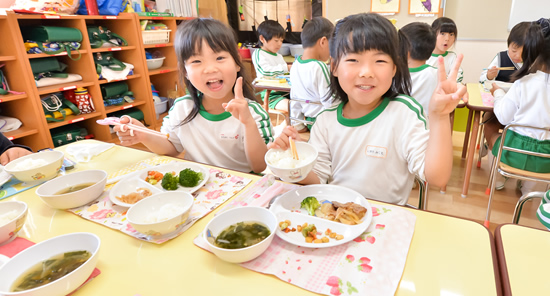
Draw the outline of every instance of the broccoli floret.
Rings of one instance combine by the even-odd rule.
[[[317,199],[313,196],[308,196],[310,197],[306,197],[301,203],[301,208],[302,208],[306,209],[311,216],[315,216],[315,211],[321,206]]]
[[[173,175],[172,173],[165,173],[162,179],[161,185],[164,189],[169,190],[176,190],[178,187],[178,177]]]
[[[183,170],[182,170],[179,175],[179,184],[184,187],[193,187],[197,186],[202,179],[203,177],[201,172],[196,172],[191,169],[187,168]]]

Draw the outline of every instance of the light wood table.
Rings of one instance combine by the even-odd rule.
[[[546,271],[547,254],[550,249],[550,232],[514,224],[504,224],[498,226],[495,231],[495,236],[498,258],[504,293],[504,295],[512,295],[517,296],[546,295],[550,290],[550,283],[546,275]]]
[[[59,235],[82,231],[96,233],[101,239],[101,250],[97,266],[102,274],[76,292],[74,296],[87,295],[164,295],[263,295],[267,296],[294,295],[319,295],[289,284],[274,277],[250,271],[235,264],[223,262],[214,255],[195,246],[192,241],[202,231],[214,214],[210,213],[177,238],[159,245],[141,241],[120,232],[84,219],[66,211],[51,209],[36,196],[34,188],[8,198],[26,202],[29,207],[28,218],[19,235],[34,242],[39,242]],[[479,224],[470,221],[418,210],[408,209],[416,215],[417,219],[414,233],[402,278],[396,295],[500,295],[500,280],[497,275],[494,241],[489,231]],[[95,157],[87,164],[77,164],[76,170],[103,169],[111,173],[142,160],[155,156],[155,154],[119,146],[115,147]],[[261,177],[227,170],[232,174],[244,176],[255,181]]]

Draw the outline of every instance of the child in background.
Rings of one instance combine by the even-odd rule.
[[[266,20],[259,25],[257,29],[258,38],[259,38],[260,49],[255,50],[252,56],[252,60],[256,73],[257,79],[268,78],[274,78],[280,75],[288,74],[289,71],[288,66],[282,55],[278,53],[285,37],[285,30],[277,21],[271,20]],[[288,112],[288,92],[279,92],[271,91],[269,98],[269,108]],[[266,89],[262,93],[262,99],[265,95]]]
[[[429,131],[427,121],[422,113],[422,108],[418,102],[407,95],[410,89],[410,78],[406,61],[408,42],[403,33],[398,33],[389,20],[377,14],[363,13],[346,17],[336,24],[335,31],[330,41],[331,63],[331,92],[340,103],[336,108],[326,110],[319,114],[311,132],[309,143],[316,147],[319,153],[317,161],[313,169],[302,183],[306,184],[327,183],[345,186],[354,190],[369,198],[402,205],[406,203],[416,174],[436,186],[444,186],[450,178],[452,164],[452,146],[449,113],[454,109],[467,89],[454,81],[463,56],[458,58],[454,68],[447,79],[443,59],[439,60],[439,84],[430,102]],[[294,127],[286,127],[270,148],[288,149],[289,145],[288,138],[300,138]]]
[[[530,26],[530,22],[522,22],[515,25],[512,29],[507,40],[508,47],[508,51],[502,51],[496,55],[487,68],[489,70],[483,70],[481,74],[479,82],[483,83],[488,80],[495,80],[505,82],[511,82],[510,78],[514,71],[519,70],[522,66],[522,52],[525,41],[525,37],[527,30]],[[499,70],[500,67],[508,67],[515,68],[512,70]]]
[[[457,54],[454,52],[449,50],[455,43],[457,36],[457,28],[455,23],[452,19],[445,17],[441,17],[432,22],[432,28],[436,35],[436,46],[431,56],[426,63],[437,68],[438,64],[437,60],[439,56],[443,56],[445,67],[447,70],[447,75],[449,75],[449,71],[453,68],[457,60]],[[463,72],[460,67],[457,77],[457,82],[461,83],[463,79]]]
[[[297,57],[291,68],[290,75],[290,81],[292,86],[290,94],[291,99],[291,107],[290,114],[295,118],[314,122],[316,117],[323,109],[330,108],[333,100],[329,93],[330,78],[329,73],[329,68],[325,62],[329,60],[330,56],[329,45],[329,41],[335,26],[327,19],[323,17],[315,17],[306,24],[303,29],[301,35],[301,39],[304,50],[304,54]],[[301,122],[294,125],[299,132],[306,132],[312,127]],[[304,100],[320,103],[322,105],[302,102]]]
[[[523,66],[511,76],[513,83],[507,94],[493,82],[492,92],[495,98],[494,103],[494,113],[500,123],[504,125],[515,124],[544,128],[545,131],[519,127],[510,129],[507,134],[505,145],[528,151],[544,153],[550,153],[550,116],[550,69],[550,19],[541,19],[535,22],[530,22],[528,27],[522,54]],[[501,161],[509,166],[537,173],[550,173],[550,159],[531,155],[527,156],[508,151],[502,151]],[[488,122],[484,126],[486,139],[492,151],[493,155],[497,155],[500,143],[499,125]]]
[[[408,55],[408,64],[412,85],[411,96],[419,102],[422,106],[426,116],[429,109],[428,107],[432,96],[438,84],[438,70],[432,66],[425,63],[430,57],[435,47],[436,41],[436,37],[434,32],[428,24],[420,22],[413,22],[401,28],[401,32],[407,36],[410,44],[410,49]]]
[[[175,44],[175,49],[178,56],[178,61],[184,84],[188,87],[189,95],[176,99],[168,115],[164,119],[161,132],[170,134],[168,139],[132,131],[122,131],[119,125],[114,128],[124,146],[142,143],[155,153],[165,155],[176,156],[185,150],[185,159],[246,172],[262,172],[266,167],[264,156],[267,151],[266,144],[272,141],[272,129],[268,114],[255,99],[253,91],[241,61],[234,32],[222,23],[213,19],[197,18],[183,23],[178,28]],[[120,122],[142,125],[139,121],[125,116]]]

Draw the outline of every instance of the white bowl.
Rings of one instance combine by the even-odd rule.
[[[165,57],[160,57],[162,58],[149,59],[145,60],[147,61],[147,66],[149,70],[157,69],[161,67],[162,67]]]
[[[290,46],[290,52],[291,56],[296,57],[300,55],[303,55],[304,51],[302,44],[295,44]]]
[[[55,237],[32,246],[20,252],[0,267],[0,295],[35,296],[60,296],[69,294],[85,282],[94,270],[98,259],[98,253],[100,246],[100,241],[99,237],[91,233],[73,233]],[[86,262],[70,273],[57,280],[42,286],[29,290],[18,292],[9,292],[12,285],[22,274],[35,265],[54,256],[67,252],[85,250],[90,252],[91,256]]]
[[[58,177],[43,184],[36,190],[36,194],[50,207],[58,209],[66,209],[78,207],[85,205],[95,200],[103,193],[107,179],[107,172],[102,170],[87,170],[72,173]],[[90,183],[94,184],[80,190],[63,194],[57,194],[62,190],[73,186]]]
[[[209,248],[216,256],[225,261],[233,263],[239,263],[249,261],[254,259],[261,255],[270,245],[276,232],[278,222],[275,214],[264,208],[260,207],[245,206],[231,209],[224,212],[214,217],[207,225],[203,232],[203,236]],[[215,237],[228,227],[239,222],[259,222],[268,227],[271,232],[269,236],[262,241],[254,245],[240,249],[226,249],[218,247],[211,243],[207,238],[210,234]]]
[[[319,153],[315,147],[308,143],[300,141],[296,141],[296,147],[300,161],[293,161],[289,148],[286,152],[279,149],[269,149],[265,156],[265,162],[272,173],[286,182],[298,182],[306,178],[316,162]],[[282,154],[287,155],[283,163],[276,163],[277,159],[276,155],[280,156]]]
[[[52,179],[56,176],[62,165],[64,157],[63,152],[57,151],[46,151],[42,152],[30,154],[14,160],[9,163],[3,168],[9,173],[19,180],[25,182],[30,183],[46,181]],[[27,169],[23,169],[17,168],[20,164],[38,160],[43,160],[47,163],[38,167]]]
[[[189,215],[194,202],[193,196],[187,192],[175,191],[155,194],[139,201],[128,210],[127,215],[127,219],[129,223],[134,229],[143,234],[151,236],[158,237],[171,234],[179,230],[185,223]],[[177,205],[181,210],[171,212],[172,215],[164,218],[169,218],[162,221],[153,222],[153,217],[161,211],[168,209],[162,207],[168,204]]]
[[[26,203],[19,201],[2,201],[0,204],[0,216],[5,214],[9,212],[16,210],[15,217],[11,219],[8,223],[4,224],[0,221],[0,245],[2,245],[10,242],[16,238],[17,234],[24,225],[27,214],[28,208]]]

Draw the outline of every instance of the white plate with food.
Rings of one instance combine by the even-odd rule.
[[[209,171],[205,166],[190,162],[175,161],[170,163],[152,167],[142,171],[135,177],[145,181],[152,174],[149,172],[157,172],[162,174],[164,179],[165,173],[175,173],[177,176],[179,182],[178,182],[176,191],[183,191],[192,194],[204,185],[208,181],[209,175]],[[170,191],[162,187],[162,179],[153,184],[156,188],[166,191]],[[185,169],[187,177],[182,182],[180,176]]]
[[[307,185],[281,195],[269,208],[277,217],[279,224],[276,233],[279,237],[289,243],[303,247],[316,248],[325,248],[344,244],[354,239],[366,231],[372,220],[372,209],[369,202],[360,194],[353,190],[338,185]],[[289,230],[283,230],[285,221],[290,221]],[[300,207],[304,200],[304,204],[309,206],[313,204],[313,208]],[[304,223],[307,223],[306,230],[307,234],[302,234]],[[315,225],[316,231],[311,232],[311,224]],[[309,215],[308,210],[314,212],[315,216]],[[314,199],[308,197],[314,197],[319,204],[315,205]]]

